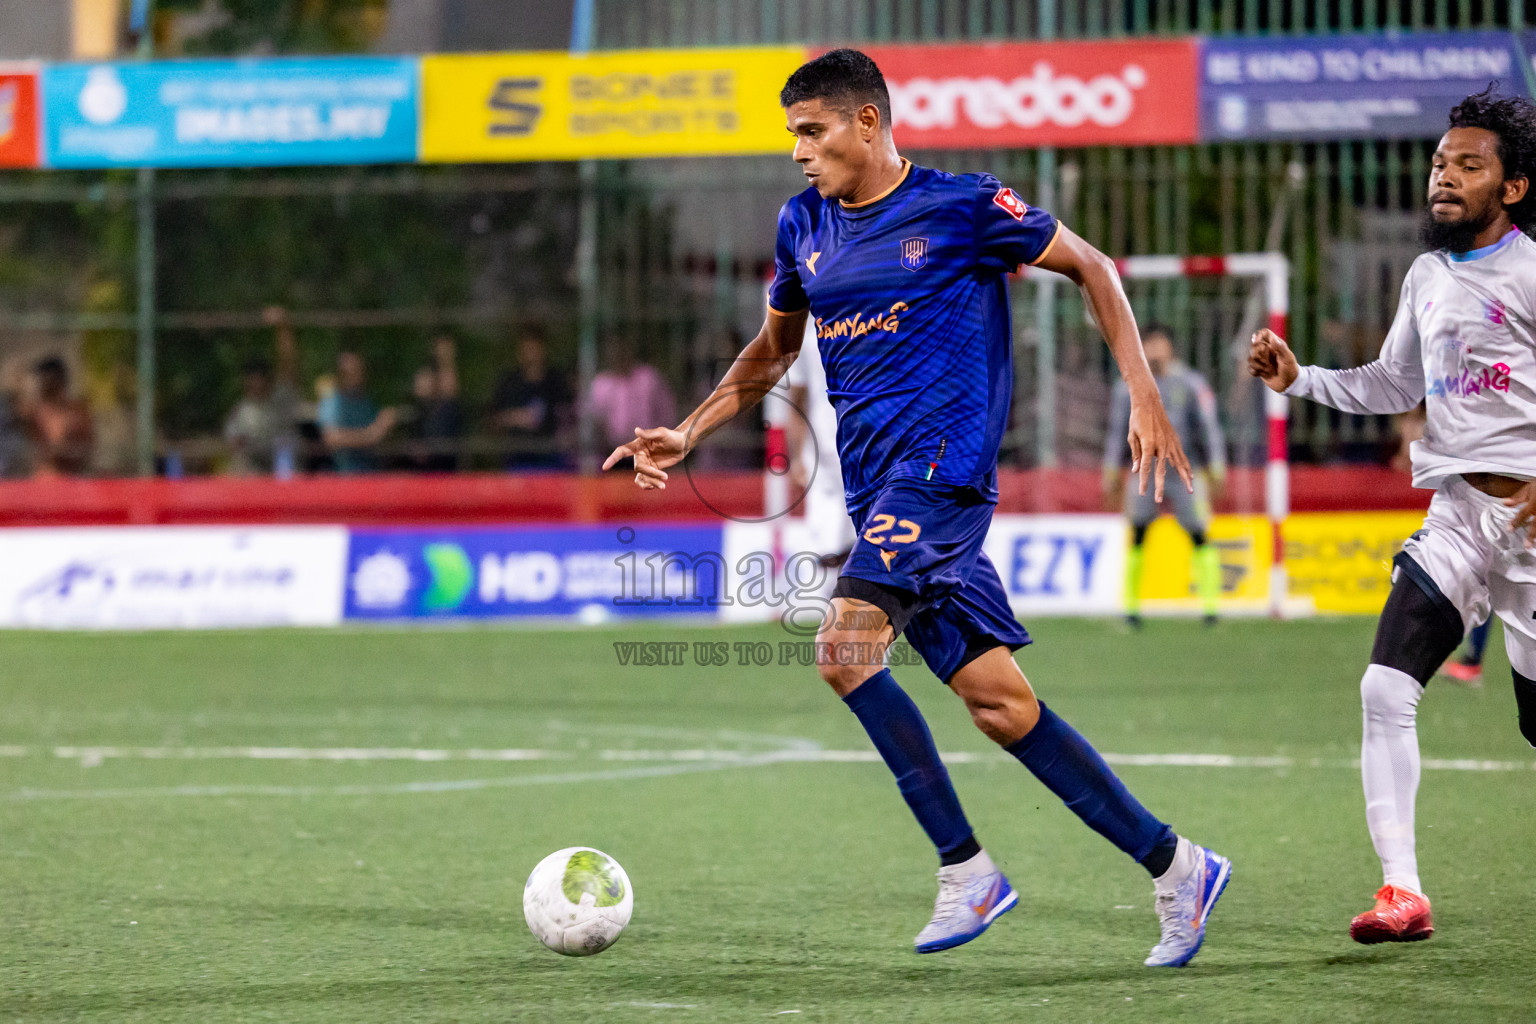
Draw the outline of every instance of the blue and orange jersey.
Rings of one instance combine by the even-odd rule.
[[[903,162],[903,178],[886,193],[858,205],[823,199],[812,187],[788,201],[780,212],[769,312],[783,314],[809,309],[826,373],[828,394],[838,414],[837,443],[849,508],[861,507],[889,480],[913,477],[973,488],[995,502],[997,456],[1008,419],[1013,381],[1011,323],[1006,274],[1046,257],[1060,230],[1052,215],[1029,206],[990,174],[956,175]]]

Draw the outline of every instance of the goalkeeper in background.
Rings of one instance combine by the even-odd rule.
[[[1215,623],[1221,585],[1219,555],[1208,536],[1211,490],[1219,496],[1226,474],[1226,451],[1214,394],[1202,375],[1177,360],[1169,328],[1153,323],[1143,333],[1143,348],[1165,407],[1197,476],[1195,494],[1169,487],[1162,500],[1192,539],[1195,549],[1192,567],[1205,623]],[[1127,562],[1126,591],[1127,622],[1133,627],[1140,627],[1141,583],[1144,541],[1149,527],[1159,515],[1160,505],[1152,493],[1125,486],[1123,469],[1132,458],[1127,440],[1131,404],[1126,383],[1122,380],[1115,385],[1106,440],[1103,477],[1106,506],[1112,508],[1122,505],[1134,531]]]

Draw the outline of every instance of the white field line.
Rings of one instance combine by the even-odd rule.
[[[780,749],[750,751],[705,747],[670,749],[615,748],[592,751],[527,748],[479,749],[364,747],[263,747],[0,746],[0,758],[48,757],[76,761],[87,767],[98,767],[108,760],[237,760],[307,762],[485,762],[568,761],[635,763],[634,767],[577,770],[482,779],[444,780],[383,784],[274,786],[246,784],[67,790],[19,789],[0,793],[3,800],[102,799],[154,796],[268,796],[378,795],[453,792],[553,784],[634,779],[786,763],[878,763],[879,755],[873,750],[827,750],[806,739],[754,736],[749,741],[777,740]],[[1357,760],[1298,759],[1285,756],[1248,757],[1217,754],[1106,754],[1105,761],[1117,766],[1239,769],[1360,768]],[[1432,771],[1520,772],[1536,770],[1536,762],[1469,759],[1424,759],[1422,768]],[[1006,763],[1011,759],[1001,753],[951,752],[941,755],[947,764]],[[718,737],[743,741],[748,737]]]
[[[881,759],[876,751],[824,749],[806,740],[785,740],[792,745],[782,749],[750,751],[705,747],[672,749],[652,748],[621,748],[590,750],[523,748],[496,748],[292,747],[242,746],[200,747],[56,746],[0,745],[0,758],[54,757],[95,766],[109,760],[232,760],[362,762],[387,761],[426,762],[513,762],[580,759],[613,762],[708,762],[726,765],[796,762],[819,763],[875,763]],[[1140,754],[1103,753],[1106,763],[1119,766],[1273,769],[1299,767],[1359,768],[1359,760],[1298,759],[1286,756],[1246,756],[1192,753]],[[1536,770],[1536,761],[1427,758],[1420,763],[1424,770],[1503,772]],[[1001,753],[947,752],[940,754],[946,764],[1006,762],[1011,759]]]

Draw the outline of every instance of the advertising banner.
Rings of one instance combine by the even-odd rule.
[[[423,96],[422,159],[427,162],[510,161],[788,152],[792,145],[777,98],[786,79],[805,59],[800,48],[763,48],[627,51],[575,57],[557,53],[518,53],[425,57],[422,62]]]
[[[1018,615],[1116,614],[1122,609],[1127,535],[1123,519],[1112,515],[1052,515],[996,514],[984,545],[1008,593],[1010,605]],[[811,635],[827,608],[838,570],[820,567],[815,533],[799,518],[784,518],[770,523],[726,524],[724,552],[732,601],[719,609],[726,622],[778,621],[789,612],[793,633]]]
[[[418,63],[414,59],[350,57],[301,59],[213,60],[50,66],[44,71],[46,162],[53,167],[160,166],[232,166],[411,162],[417,159],[418,113]]]
[[[550,527],[521,529],[353,529],[346,559],[345,618],[376,619],[531,616],[575,616],[586,622],[601,622],[616,616],[682,614],[716,615],[723,595],[721,527],[641,523],[634,526]]]
[[[1042,615],[1114,614],[1122,609],[1127,536],[1123,518],[1112,515],[1002,515],[995,515],[984,548],[997,569],[1015,612],[1021,616]]]
[[[35,67],[0,63],[0,167],[36,167],[39,162],[39,118],[38,73]]]
[[[346,531],[339,527],[156,527],[140,528],[7,529],[0,532],[0,627],[59,629],[133,629],[335,625],[341,621],[342,574],[346,552]]]
[[[1204,40],[1201,55],[1200,127],[1202,140],[1377,138],[1434,138],[1445,131],[1448,111],[1464,97],[1499,79],[1506,90],[1527,93],[1526,76],[1516,52],[1514,36],[1501,31],[1316,37],[1228,38]]]
[[[1391,561],[1407,538],[1423,525],[1424,513],[1420,511],[1360,513],[1297,513],[1288,518],[1283,532],[1290,596],[1311,599],[1317,612],[1341,614],[1379,614],[1390,589]]]
[[[891,93],[894,135],[900,147],[928,149],[1185,144],[1197,140],[1198,42],[1192,38],[1122,41],[886,46],[865,48],[882,70]]]
[[[1271,525],[1265,517],[1248,515],[1219,515],[1212,518],[1207,534],[1219,553],[1221,568],[1221,605],[1224,610],[1262,611],[1268,609],[1269,579],[1273,543]],[[1196,580],[1192,567],[1193,547],[1188,535],[1173,518],[1164,515],[1150,526],[1145,543],[1141,590],[1146,611],[1198,611]]]

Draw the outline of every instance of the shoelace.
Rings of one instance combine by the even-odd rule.
[[[936,902],[935,917],[946,917],[958,912],[962,906],[969,906],[969,901],[966,895],[968,879],[948,878],[940,875],[940,889]]]
[[[1165,941],[1178,934],[1185,922],[1184,915],[1175,912],[1178,898],[1177,892],[1157,892],[1155,896],[1155,908],[1160,920],[1161,928],[1161,939]]]

